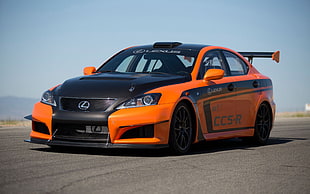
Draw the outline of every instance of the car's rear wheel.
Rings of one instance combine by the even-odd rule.
[[[266,103],[262,103],[259,108],[256,116],[255,127],[254,138],[253,136],[254,143],[258,144],[259,145],[264,145],[266,144],[269,137],[272,126],[272,113],[270,108]]]
[[[169,144],[171,151],[175,153],[176,154],[184,154],[189,151],[190,148],[192,143],[193,129],[193,125],[192,116],[187,105],[184,103],[180,103],[176,108],[172,117],[170,129]]]

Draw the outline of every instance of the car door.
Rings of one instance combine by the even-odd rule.
[[[201,119],[201,127],[206,139],[207,138],[212,136],[215,137],[217,132],[223,132],[233,130],[239,122],[239,118],[236,114],[235,91],[235,87],[233,86],[234,78],[229,75],[229,71],[221,53],[219,50],[213,50],[207,52],[204,56],[202,60],[198,80],[210,69],[223,69],[225,73],[223,78],[218,80],[212,80],[207,82],[205,87],[201,87],[197,93],[197,95],[200,95],[200,99],[197,104],[199,108],[199,115]]]
[[[259,99],[259,92],[257,92],[258,87],[260,82],[257,78],[252,75],[248,75],[248,71],[249,67],[247,65],[240,57],[233,53],[228,51],[222,51],[223,55],[227,63],[228,69],[229,67],[230,76],[234,78],[234,88],[236,95],[234,98],[234,102],[236,106],[236,115],[238,115],[240,122],[238,126],[239,129],[249,129],[254,127],[255,118],[256,112],[256,105]]]

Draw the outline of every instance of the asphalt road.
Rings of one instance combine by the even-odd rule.
[[[295,119],[278,119],[272,132],[270,140],[268,145],[260,147],[251,146],[237,139],[210,142],[195,146],[188,155],[180,156],[172,156],[165,150],[90,149],[77,149],[53,150],[46,146],[27,143],[22,141],[28,138],[30,128],[0,128],[0,193],[230,193],[310,193],[310,118],[297,118]]]

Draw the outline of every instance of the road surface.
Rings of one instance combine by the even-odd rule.
[[[30,127],[8,128],[0,127],[0,193],[141,193],[269,193],[310,193],[310,118],[279,118],[276,122],[268,145],[259,147],[249,145],[237,139],[210,142],[194,146],[192,150],[188,155],[180,156],[172,156],[165,150],[139,150],[117,149],[83,149],[79,148],[59,150],[53,150],[47,146],[22,142],[29,137]]]

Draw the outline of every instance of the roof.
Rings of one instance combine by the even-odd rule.
[[[190,50],[194,50],[198,51],[205,47],[207,47],[211,45],[195,44],[185,44],[178,42],[156,42],[152,45],[146,45],[138,46],[138,48],[151,49],[157,48],[158,49],[173,49]]]

